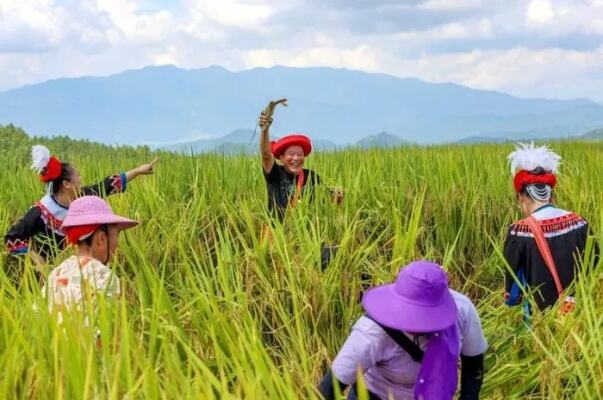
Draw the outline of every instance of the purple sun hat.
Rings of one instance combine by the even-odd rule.
[[[363,295],[362,304],[367,314],[378,323],[389,328],[410,332],[421,333],[441,331],[454,325],[458,316],[455,302],[448,288],[448,276],[438,264],[426,261],[415,261],[402,269],[394,283],[377,287],[369,290]]]
[[[96,196],[83,196],[72,202],[67,212],[67,215],[61,227],[66,228],[90,225],[117,225],[120,230],[127,229],[136,226],[139,222],[123,217],[119,216],[113,213],[112,209],[106,201]]]

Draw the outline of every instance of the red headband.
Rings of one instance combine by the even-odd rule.
[[[521,170],[515,174],[514,181],[513,180],[515,191],[518,193],[520,193],[526,185],[535,184],[545,184],[553,188],[554,188],[557,182],[556,175],[550,172],[543,174],[538,174],[540,175],[533,174],[526,170]]]
[[[76,226],[67,228],[63,228],[66,234],[69,243],[75,245],[79,243],[85,237],[93,233],[102,226],[99,224],[94,224],[92,225],[88,225]]]
[[[62,169],[62,165],[59,159],[54,156],[51,156],[47,165],[40,176],[40,180],[45,183],[53,181],[61,176]]]

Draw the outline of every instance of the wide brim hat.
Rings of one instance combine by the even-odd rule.
[[[440,331],[449,328],[457,322],[457,310],[455,301],[448,287],[448,277],[444,270],[437,264],[425,261],[418,261],[410,264],[402,269],[394,283],[373,288],[365,293],[362,300],[362,304],[368,316],[380,324],[390,328],[413,333],[423,333]]]
[[[283,137],[275,141],[271,141],[271,147],[272,153],[276,158],[280,157],[285,150],[289,147],[294,145],[298,145],[302,147],[305,156],[308,156],[312,150],[312,146],[310,138],[302,134],[292,134]]]
[[[99,197],[93,196],[83,196],[72,202],[68,210],[67,215],[62,225],[63,230],[72,227],[94,225],[116,225],[121,230],[132,228],[139,223],[134,220],[114,214],[111,208],[107,202]]]

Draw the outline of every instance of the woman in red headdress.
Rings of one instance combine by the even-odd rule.
[[[270,102],[267,108],[260,114],[259,125],[261,129],[260,143],[260,152],[262,159],[263,174],[266,182],[268,194],[268,211],[280,221],[284,219],[287,209],[295,206],[301,197],[305,197],[312,202],[315,187],[321,183],[320,176],[314,171],[303,168],[305,159],[312,151],[312,144],[310,138],[302,134],[291,134],[274,141],[270,141],[269,130],[272,123],[272,113],[277,104],[286,104],[286,98],[274,102]],[[323,268],[327,266],[336,253],[338,246],[321,246],[321,264]],[[343,191],[339,188],[331,188],[331,196],[338,205],[343,201]]]
[[[561,158],[545,146],[537,147],[532,144],[520,144],[508,157],[514,177],[514,186],[519,206],[525,218],[510,225],[504,247],[504,255],[511,269],[505,275],[505,297],[508,305],[517,305],[523,302],[521,286],[534,292],[534,301],[541,310],[553,305],[560,299],[563,310],[567,311],[573,307],[574,301],[566,289],[574,280],[583,257],[589,232],[589,226],[586,220],[578,214],[561,209],[554,204],[554,191],[557,181],[557,170]],[[529,304],[524,302],[527,316],[529,314]]]
[[[281,103],[286,105],[286,98],[275,102],[271,102],[272,107],[268,115],[265,110],[260,116],[259,125],[261,129],[260,148],[264,177],[266,181],[268,193],[268,208],[270,212],[277,216],[279,220],[283,220],[286,211],[289,206],[294,206],[303,195],[309,192],[309,199],[312,200],[312,192],[316,185],[320,184],[320,177],[316,172],[303,168],[305,159],[312,151],[312,144],[310,138],[302,134],[291,134],[274,141],[270,141],[269,130],[272,120],[271,113],[274,109],[274,105]],[[342,196],[340,188],[331,191],[336,202],[341,202]]]
[[[29,254],[38,265],[44,264],[56,255],[57,250],[63,249],[65,241],[65,234],[61,228],[71,202],[78,197],[84,195],[104,196],[124,192],[127,184],[138,176],[152,174],[157,159],[129,171],[116,174],[108,177],[98,184],[82,187],[80,183],[80,176],[76,167],[68,163],[60,161],[56,156],[52,156],[47,148],[41,145],[37,145],[32,147],[32,168],[38,172],[41,181],[46,185],[47,191],[46,195],[32,207],[28,211],[7,233],[4,239],[9,253],[13,255]]]

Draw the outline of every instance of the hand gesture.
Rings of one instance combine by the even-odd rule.
[[[334,187],[330,188],[331,197],[334,203],[336,204],[340,204],[343,202],[344,196],[343,188],[339,187]]]
[[[140,165],[137,169],[138,174],[141,175],[150,175],[154,174],[154,168],[155,164],[159,161],[159,157],[156,157],[154,160],[149,163]]]
[[[265,112],[261,112],[259,119],[259,127],[263,130],[265,130],[269,128],[273,121],[272,117],[268,116]]]

